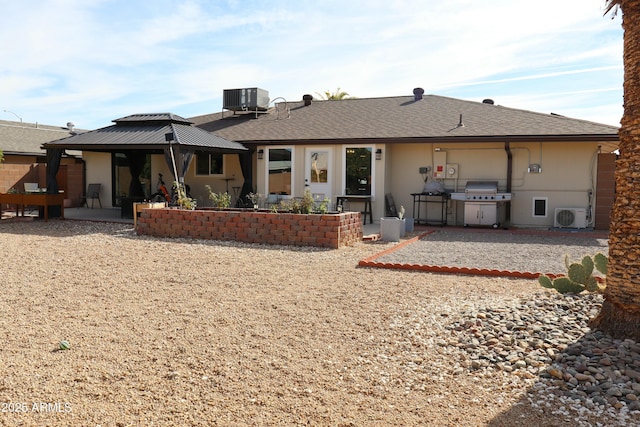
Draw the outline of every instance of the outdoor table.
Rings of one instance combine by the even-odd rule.
[[[364,207],[363,216],[364,220],[363,224],[366,225],[367,221],[367,215],[369,215],[369,219],[370,223],[373,223],[372,210],[372,197],[369,195],[340,195],[336,197],[337,202],[336,203],[337,206],[343,206],[345,201],[364,202]]]
[[[446,210],[447,202],[451,197],[446,193],[424,193],[411,193],[413,200],[413,216],[415,224],[422,224],[447,225],[447,219]],[[428,208],[429,204],[437,204],[440,208],[440,218],[434,222],[430,221],[428,217]],[[424,217],[421,214],[421,205],[425,204]]]
[[[16,207],[16,215],[17,217],[20,211],[24,217],[24,206],[42,206],[43,208],[45,221],[48,221],[49,215],[49,206],[60,206],[61,212],[61,219],[64,219],[64,193],[53,194],[43,193],[29,193],[23,194],[17,193],[15,194],[0,194],[0,216],[2,212],[2,204],[15,205]]]

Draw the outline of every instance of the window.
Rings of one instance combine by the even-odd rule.
[[[220,153],[214,153],[196,152],[196,175],[224,175],[224,155]]]
[[[268,165],[268,192],[271,194],[286,195],[291,195],[292,187],[292,148],[269,148],[267,153]]]
[[[372,191],[372,157],[373,147],[345,147],[345,195],[371,195]]]
[[[542,198],[533,197],[533,216],[536,217],[546,217],[547,215],[547,201],[548,199],[546,197]]]
[[[311,153],[310,182],[313,183],[328,183],[328,175],[329,153],[328,151],[314,151]]]

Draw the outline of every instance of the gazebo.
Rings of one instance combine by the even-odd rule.
[[[251,160],[251,151],[241,144],[224,139],[194,126],[193,122],[172,113],[154,113],[150,114],[136,114],[113,120],[114,125],[75,135],[43,144],[47,154],[47,193],[57,194],[59,189],[56,177],[64,150],[74,150],[104,152],[120,152],[125,154],[129,162],[129,168],[132,178],[129,187],[129,195],[132,199],[144,197],[144,190],[138,178],[143,168],[147,154],[163,154],[172,173],[175,181],[182,182],[196,151],[212,151],[228,154],[236,153],[240,155],[240,163],[244,179],[241,194],[245,195],[252,191]]]

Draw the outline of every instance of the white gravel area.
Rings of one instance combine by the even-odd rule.
[[[615,413],[575,415],[529,372],[466,369],[461,362],[469,358],[464,349],[446,344],[452,337],[451,325],[476,309],[511,310],[520,301],[547,298],[536,281],[449,275],[357,267],[359,261],[395,244],[363,243],[337,250],[251,245],[224,242],[159,239],[137,236],[130,225],[54,220],[49,222],[5,220],[0,222],[0,255],[3,261],[3,295],[0,301],[0,425],[6,426],[253,425],[319,425],[342,426],[386,425],[483,426],[534,426],[616,425]],[[444,239],[409,245],[416,250],[423,245],[445,245]],[[69,350],[58,350],[61,339],[69,341]],[[539,253],[548,254],[550,248],[542,246]]]
[[[566,255],[573,262],[579,261],[586,255],[592,256],[599,252],[608,255],[608,239],[598,232],[591,235],[587,232],[574,233],[568,232],[550,232],[471,229],[456,229],[440,228],[410,244],[375,259],[376,262],[490,269],[509,271],[554,274],[566,273],[565,260]]]

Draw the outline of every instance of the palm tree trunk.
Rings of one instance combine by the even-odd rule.
[[[609,263],[607,275],[607,286],[604,294],[605,300],[598,316],[591,322],[591,326],[618,338],[631,338],[640,342],[640,0],[622,0],[613,2],[619,4],[622,12],[622,25],[624,32],[624,112],[619,133],[620,143],[620,156],[616,163],[615,180],[616,186],[615,199],[611,215],[611,224],[609,238]]]

